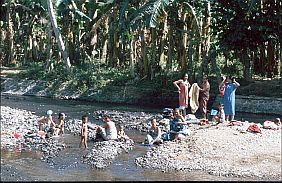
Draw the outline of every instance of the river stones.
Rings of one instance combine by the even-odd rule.
[[[65,148],[65,144],[60,143],[56,140],[51,138],[47,139],[37,135],[38,128],[38,124],[37,120],[38,116],[32,114],[32,112],[24,110],[11,108],[6,106],[1,106],[1,148],[20,151],[41,151],[43,154],[41,158],[44,162],[47,158],[49,163],[53,157],[57,156],[58,152]],[[22,134],[16,138],[15,133]]]
[[[220,128],[212,127],[199,130],[195,130],[193,135],[180,143],[172,142],[167,142],[150,150],[143,156],[137,157],[135,161],[136,165],[144,168],[157,169],[165,171],[184,171],[199,170],[208,172],[210,174],[223,176],[242,177],[253,177],[265,180],[279,180],[281,177],[281,131],[262,129],[262,134],[246,133],[237,133],[235,136],[234,132],[238,132],[237,127],[231,126],[221,126]]]
[[[95,142],[94,145],[89,153],[84,156],[83,157],[83,162],[84,162],[90,165],[94,168],[101,169],[103,169],[109,166],[112,162],[119,154],[128,152],[129,149],[130,151],[133,147],[133,143],[128,143],[115,140],[111,140],[107,141]]]

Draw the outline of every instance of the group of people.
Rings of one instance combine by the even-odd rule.
[[[101,138],[101,139],[106,141],[109,140],[115,140],[120,139],[118,140],[133,142],[125,133],[124,128],[121,124],[119,127],[119,128],[118,132],[115,123],[112,121],[110,116],[106,114],[103,117],[103,119],[104,125],[100,126],[101,125],[97,125],[95,126],[96,132],[96,139]],[[82,122],[80,132],[81,140],[79,146],[80,148],[82,145],[83,144],[85,148],[88,148],[87,142],[88,136],[88,117],[87,115],[83,115],[82,118]]]
[[[37,120],[39,123],[39,132],[46,133],[46,137],[56,136],[64,134],[65,115],[64,113],[59,113],[58,118],[54,120],[52,116],[53,112],[52,110],[48,110],[46,113],[46,115],[39,118]]]
[[[188,74],[185,74],[182,79],[172,82],[177,87],[179,94],[179,108],[175,109],[174,114],[171,110],[168,116],[169,117],[157,122],[156,118],[151,121],[151,127],[148,134],[145,139],[146,144],[155,144],[162,143],[163,140],[180,140],[191,133],[185,120],[186,112],[189,102],[191,108],[191,112],[195,113],[199,107],[204,121],[207,119],[207,106],[209,98],[210,85],[207,76],[203,76],[201,87],[196,83],[190,84],[188,80]],[[219,87],[221,92],[222,100],[218,107],[219,111],[213,118],[214,121],[222,122],[225,120],[233,120],[235,113],[235,94],[236,88],[240,86],[240,85],[234,78],[228,77],[224,78]],[[45,116],[43,116],[37,120],[39,123],[39,131],[46,133],[46,137],[56,136],[64,134],[65,113],[59,113],[58,119],[52,119],[53,110],[48,110]],[[109,115],[105,114],[103,117],[104,125],[100,126],[96,124],[97,137],[103,140],[109,140],[122,139],[126,141],[133,141],[125,134],[123,126],[119,126],[119,131],[117,131],[116,125],[111,119]],[[80,148],[83,144],[86,149],[87,148],[88,130],[88,116],[83,114],[80,133],[81,138],[79,146]],[[161,130],[157,123],[166,125],[165,130]],[[190,102],[188,101],[190,97]]]
[[[63,113],[59,113],[58,119],[55,120],[52,115],[54,111],[50,110],[49,109],[46,113],[46,115],[39,118],[37,120],[39,124],[39,133],[43,136],[48,138],[54,136],[58,136],[64,134],[65,114]],[[96,125],[95,128],[97,133],[96,137],[101,139],[104,140],[114,140],[119,139],[123,141],[128,141],[132,143],[134,142],[125,134],[124,128],[121,124],[119,127],[119,131],[118,132],[115,124],[111,119],[109,115],[105,114],[103,118],[104,125]],[[83,144],[85,148],[88,148],[87,142],[88,138],[88,125],[89,119],[87,115],[83,115],[81,119],[82,120],[80,130],[80,142],[79,147],[82,147]]]
[[[188,107],[190,97],[190,101],[191,113],[195,113],[199,108],[201,112],[203,120],[207,120],[207,106],[209,98],[210,86],[207,75],[203,76],[201,87],[196,83],[191,85],[188,80],[188,74],[184,74],[183,78],[175,81],[172,83],[177,87],[179,94],[179,109],[183,110],[183,115],[186,116],[186,110]],[[229,76],[227,77],[223,77],[222,81],[219,85],[221,100],[219,106],[219,112],[217,116],[213,119],[219,121],[225,120],[226,121],[230,121],[234,120],[235,112],[235,91],[240,85],[235,79],[234,77]],[[189,90],[190,87],[190,92]]]
[[[168,111],[168,116],[167,114],[164,118],[157,122],[158,121],[154,118],[151,122],[151,127],[145,139],[145,144],[150,144],[148,145],[156,144],[160,144],[164,141],[172,140],[173,141],[181,140],[187,136],[191,135],[191,129],[190,131],[188,122],[183,115],[180,109],[176,108],[173,112],[173,110]]]

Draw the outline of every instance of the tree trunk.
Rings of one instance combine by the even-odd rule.
[[[210,5],[210,1],[208,1],[208,3],[205,9],[205,16],[203,25],[202,30],[202,64],[202,75],[207,75],[208,73],[208,61],[207,59],[209,51],[210,43],[210,34],[209,36],[210,28],[211,16],[210,9],[211,9]]]
[[[135,62],[135,54],[136,56],[135,51],[135,44],[134,37],[130,42],[130,72],[131,78],[134,78],[135,76],[135,68],[134,70],[135,64],[134,64]]]
[[[156,28],[151,28],[151,59],[149,64],[149,68],[150,70],[149,74],[151,81],[154,78],[155,74],[155,70],[157,63],[155,62],[157,62],[156,58],[158,57],[156,57],[157,51],[156,45],[157,37],[156,32]]]
[[[51,0],[47,0],[48,6],[48,10],[50,18],[50,22],[51,20],[53,30],[54,30],[58,45],[59,48],[62,53],[62,54],[66,68],[68,69],[66,70],[70,70],[71,66],[70,61],[68,55],[68,53],[66,51],[65,46],[63,42],[62,37],[58,28],[56,18],[55,16],[53,7],[52,2]]]
[[[69,56],[71,64],[74,64],[75,62],[75,47],[74,42],[75,40],[73,30],[73,21],[72,19],[67,21],[69,22],[68,26],[68,36]]]
[[[165,15],[164,20],[165,21],[161,24],[163,25],[162,30],[162,34],[160,42],[160,46],[159,48],[160,52],[159,56],[160,54],[159,61],[160,59],[160,64],[165,64],[165,49],[164,49],[167,35],[168,31],[167,26],[167,15]]]
[[[241,64],[242,62],[244,66],[243,75],[243,76],[247,81],[250,80],[250,59],[247,48],[246,48],[242,50],[240,56]]]
[[[147,52],[147,48],[145,38],[145,33],[146,29],[143,29],[141,32],[141,36],[140,34],[141,40],[141,52],[143,63],[144,72],[144,76],[148,77],[148,70],[149,72],[148,63]]]
[[[114,64],[114,25],[112,24],[114,24],[113,20],[114,22],[113,16],[112,18],[112,14],[109,18],[109,26],[108,41],[108,64],[109,66],[113,66]]]
[[[107,49],[108,41],[107,36],[109,33],[109,29],[108,20],[109,18],[107,17],[105,21],[105,35],[103,35],[103,42],[102,40],[103,45],[102,50],[103,48],[102,53],[102,60],[103,58],[106,62],[107,58]]]
[[[7,42],[8,50],[8,54],[6,56],[6,65],[13,64],[15,64],[15,60],[14,45],[14,35],[13,24],[11,16],[11,1],[9,0],[7,6],[6,18],[7,24],[7,38],[8,44]]]
[[[5,29],[0,27],[1,30],[0,41],[1,39],[0,43],[1,47],[0,45],[0,63],[1,67],[3,63],[4,66],[5,54],[6,56],[5,47],[6,35],[6,31],[3,30]]]
[[[264,77],[266,73],[266,52],[265,45],[264,43],[260,45],[260,53],[259,68],[259,73]]]
[[[52,62],[52,29],[51,22],[49,22],[48,25],[48,38],[47,53],[47,60],[46,67],[45,67],[47,72],[49,72],[53,70],[54,66]]]
[[[269,78],[273,78],[274,74],[275,61],[274,54],[275,49],[274,46],[273,41],[268,41],[267,52],[267,77]]]
[[[172,61],[173,45],[174,45],[173,41],[172,32],[172,28],[170,27],[168,31],[168,57],[166,65],[166,73],[168,74],[172,67]]]
[[[181,16],[180,21],[181,19],[181,23],[178,28],[179,28],[178,33],[179,44],[178,49],[178,57],[180,68],[182,74],[186,72],[187,72],[187,58],[186,47],[187,43],[186,22],[186,14],[184,10],[182,10]]]

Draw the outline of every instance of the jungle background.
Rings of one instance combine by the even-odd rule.
[[[236,93],[246,95],[281,97],[281,73],[282,17],[282,1],[276,0],[116,0],[0,0],[0,24],[1,30],[0,43],[1,77],[4,76],[4,72],[12,69],[22,71],[16,74],[9,74],[21,78],[48,81],[56,91],[63,82],[82,93],[86,93],[91,89],[99,89],[108,85],[121,86],[133,86],[171,92],[176,90],[172,83],[175,79],[180,79],[184,73],[188,73],[190,83],[197,82],[201,83],[202,75],[208,75],[214,95],[218,94],[218,86],[223,75],[235,76],[242,86]]]

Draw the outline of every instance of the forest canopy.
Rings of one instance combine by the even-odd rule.
[[[84,71],[98,72],[102,73],[103,69],[112,71],[114,76],[119,74],[123,75],[127,74],[129,79],[144,79],[151,80],[159,75],[166,76],[173,72],[188,73],[192,78],[198,75],[215,75],[219,80],[222,74],[232,75],[250,80],[255,76],[271,78],[281,76],[282,12],[282,1],[278,0],[78,0],[58,0],[54,1],[48,0],[0,0],[0,15],[1,37],[0,57],[2,66],[34,67],[39,65],[42,73],[62,72],[66,73],[79,74]],[[94,77],[94,75],[88,73],[88,77]]]

